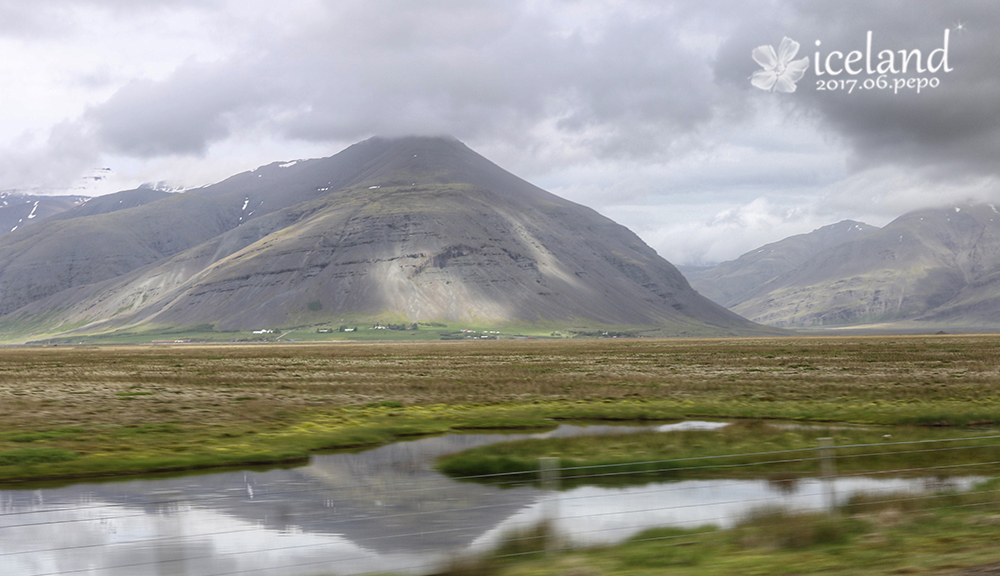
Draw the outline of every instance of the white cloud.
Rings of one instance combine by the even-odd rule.
[[[1000,201],[1000,182],[996,176],[971,175],[963,177],[953,177],[946,181],[930,177],[923,170],[906,170],[893,166],[884,166],[855,173],[829,186],[817,201],[820,210],[830,214],[855,213],[869,218],[874,225],[878,221],[886,222],[918,207],[939,207],[957,203],[976,202],[983,203]]]
[[[814,213],[811,207],[794,202],[778,203],[766,197],[758,197],[745,204],[734,207],[730,204],[691,204],[676,207],[674,213],[683,217],[664,221],[657,218],[655,213],[636,206],[620,208],[611,212],[622,220],[629,219],[636,221],[635,230],[663,257],[676,264],[706,265],[734,259],[753,248],[788,236],[807,232],[831,222]]]

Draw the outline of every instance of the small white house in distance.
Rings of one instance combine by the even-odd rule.
[[[271,329],[263,329],[261,330],[256,330],[251,333],[255,334],[271,334],[275,331]]]

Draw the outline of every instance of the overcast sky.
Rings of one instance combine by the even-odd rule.
[[[0,0],[0,190],[107,193],[154,181],[184,188],[207,184],[272,161],[331,155],[372,135],[450,134],[514,173],[557,194],[589,206],[633,230],[675,265],[728,260],[761,244],[848,218],[880,226],[910,209],[967,201],[1000,201],[1000,6],[994,1],[695,0],[655,1],[285,0],[144,0]],[[867,72],[863,55],[845,71],[843,55],[866,50],[867,31],[872,31],[872,67],[882,50],[912,55],[907,72],[879,74]],[[792,93],[752,86],[754,72],[791,81],[783,64],[807,57],[808,67]],[[779,47],[785,36],[802,44],[769,72],[751,56],[756,47]],[[105,181],[87,180],[105,166],[113,170]],[[935,84],[919,90],[904,87],[907,79]],[[856,81],[829,89],[828,79]],[[921,72],[912,51],[920,50]]]

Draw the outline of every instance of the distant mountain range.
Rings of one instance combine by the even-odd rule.
[[[47,196],[24,194],[13,192],[0,192],[0,236],[26,227],[68,210],[89,200],[84,196]]]
[[[755,249],[734,260],[708,269],[690,270],[687,274],[692,285],[703,294],[753,321],[780,327],[803,327],[873,325],[889,329],[907,329],[923,327],[1000,328],[1000,214],[993,205],[961,205],[944,208],[920,210],[903,215],[881,229],[847,220]]]
[[[232,177],[217,184],[179,194],[140,189],[92,199],[0,237],[0,337],[8,341],[50,335],[211,325],[215,330],[248,330],[263,327],[302,327],[379,318],[388,321],[455,321],[505,323],[577,321],[603,326],[656,326],[671,334],[750,334],[764,330],[696,293],[680,273],[630,231],[591,210],[548,193],[498,167],[453,138],[368,139],[330,158],[274,163]]]

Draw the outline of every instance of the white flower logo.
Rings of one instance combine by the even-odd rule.
[[[779,46],[777,54],[772,46],[768,45],[758,47],[753,50],[752,55],[753,59],[765,69],[754,72],[751,78],[751,82],[754,86],[763,90],[790,93],[796,91],[796,82],[801,79],[809,65],[809,57],[792,61],[799,49],[799,43],[785,36]]]

